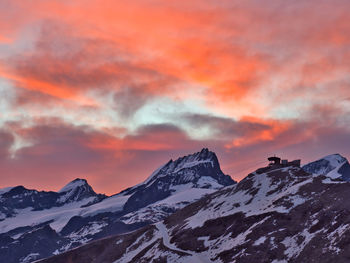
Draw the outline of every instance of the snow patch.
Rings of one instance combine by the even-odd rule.
[[[221,188],[224,186],[220,184],[213,178],[208,176],[203,176],[199,178],[197,182],[197,187],[202,188],[220,189]]]
[[[262,237],[259,238],[259,239],[255,241],[253,245],[256,246],[258,246],[264,243],[266,239],[266,237],[264,236]]]
[[[342,175],[338,172],[341,167],[346,163],[346,161],[342,163],[337,167],[336,167],[331,171],[328,173],[327,172],[327,177],[331,178],[332,179],[336,179],[341,177]]]
[[[286,248],[284,252],[284,253],[288,258],[289,259],[294,259],[299,256],[299,255],[303,250],[307,244],[311,241],[316,234],[324,230],[322,229],[317,231],[313,233],[309,233],[307,229],[303,229],[305,230],[301,233],[291,237],[287,237],[281,242],[285,247]],[[302,243],[300,244],[299,245],[297,241],[300,237],[304,239]]]

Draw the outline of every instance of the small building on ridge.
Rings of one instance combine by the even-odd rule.
[[[291,161],[289,161],[286,159],[280,159],[282,158],[275,156],[271,156],[273,157],[268,157],[268,159],[269,163],[267,167],[260,168],[255,172],[260,173],[262,173],[277,169],[287,167],[293,166],[296,167],[300,167],[301,165],[301,160],[299,159]]]

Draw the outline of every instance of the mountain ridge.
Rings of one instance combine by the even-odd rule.
[[[326,173],[318,174],[310,173],[299,167],[291,166],[268,170],[266,173],[251,173],[237,184],[225,187],[202,198],[175,212],[164,220],[130,233],[114,236],[85,245],[75,250],[66,252],[58,256],[39,261],[43,263],[52,263],[69,262],[73,257],[75,263],[88,262],[152,262],[201,262],[237,262],[241,263],[250,262],[346,262],[350,254],[350,246],[347,241],[350,235],[350,205],[347,201],[350,197],[350,184],[338,177],[331,176]],[[343,162],[337,167],[333,167],[327,172],[338,171]]]
[[[9,202],[8,208],[21,204],[11,214],[7,213],[0,220],[0,238],[7,241],[0,249],[0,256],[9,258],[8,263],[17,262],[24,262],[60,253],[93,240],[110,235],[131,231],[163,219],[172,213],[194,201],[227,185],[235,184],[236,182],[222,172],[216,154],[205,148],[199,152],[181,157],[175,160],[171,160],[165,164],[142,183],[111,196],[96,194],[86,180],[78,178],[73,180],[56,192],[51,192],[28,190],[23,187],[5,189],[0,197],[0,203]],[[35,249],[30,249],[36,236],[40,241]],[[13,253],[18,249],[18,244],[22,245],[28,249],[21,248],[22,253]],[[15,190],[23,193],[15,198],[15,194],[10,193]],[[56,241],[47,246],[44,241],[51,239]],[[42,204],[35,199],[35,195],[40,196]],[[22,202],[27,196],[31,200],[27,202]],[[33,209],[32,195],[36,204]],[[12,253],[12,259],[8,256]],[[0,214],[4,211],[0,209]]]

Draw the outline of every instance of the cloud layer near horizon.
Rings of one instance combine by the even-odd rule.
[[[126,2],[106,0],[50,1],[37,0],[33,2],[4,0],[0,5],[0,58],[0,187],[21,184],[31,187],[56,190],[68,181],[77,177],[87,178],[97,191],[111,194],[143,180],[158,166],[170,159],[208,147],[217,152],[224,171],[238,180],[250,170],[245,170],[274,153],[290,158],[303,158],[306,162],[336,151],[350,157],[350,78],[350,33],[349,16],[350,4],[346,0],[285,2],[281,0],[271,1],[263,6],[257,1],[191,1],[181,2],[175,1],[141,0]]]

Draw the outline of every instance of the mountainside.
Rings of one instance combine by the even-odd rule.
[[[28,262],[62,252],[93,240],[115,234],[131,231],[152,223],[162,220],[179,209],[225,186],[237,183],[222,172],[216,154],[204,148],[201,152],[170,161],[157,170],[144,182],[110,197],[95,193],[85,179],[77,179],[69,183],[58,192],[42,192],[26,189],[22,186],[0,189],[0,258],[7,258],[7,263],[18,262]]]
[[[310,163],[302,167],[305,171],[315,175],[322,175],[327,174],[328,177],[335,178],[339,178],[346,181],[350,181],[350,165],[347,159],[342,156],[338,154],[334,154],[325,157],[316,161]]]
[[[322,162],[322,170],[311,163],[303,168],[292,166],[275,169],[271,168],[264,173],[252,173],[237,184],[223,188],[179,210],[162,221],[133,232],[100,240],[42,261],[40,263],[95,262],[208,262],[271,262],[275,263],[290,262],[349,262],[350,248],[350,183],[335,175],[347,161],[344,157],[341,161],[337,154],[323,158],[329,163]],[[340,160],[336,163],[329,160]]]

